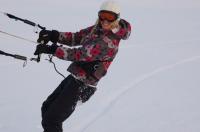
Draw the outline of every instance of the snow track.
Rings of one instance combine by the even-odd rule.
[[[113,95],[109,96],[111,98],[107,98],[107,102],[104,106],[101,111],[98,111],[96,115],[87,120],[88,121],[84,123],[86,124],[83,124],[80,130],[80,132],[84,132],[94,123],[108,111],[120,98],[121,97],[131,89],[134,88],[141,83],[146,80],[149,79],[155,75],[159,74],[160,73],[171,69],[176,67],[177,66],[186,64],[194,61],[198,61],[200,60],[200,56],[195,56],[182,60],[175,62],[177,63],[167,65],[154,70],[154,71],[147,73],[139,77],[132,82],[128,85],[115,92]]]

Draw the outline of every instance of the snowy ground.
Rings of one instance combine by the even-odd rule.
[[[200,14],[200,2],[195,0],[155,0],[147,1],[143,0],[137,1],[124,0],[119,2],[122,6],[122,11],[121,16],[129,21],[133,26],[133,33],[128,41],[122,41],[118,55],[105,78],[99,83],[98,90],[94,96],[85,104],[78,107],[74,113],[64,124],[64,132],[136,132],[200,132],[200,98],[199,94],[200,78]],[[34,62],[29,62],[25,68],[22,67],[23,62],[8,57],[0,56],[0,80],[1,84],[0,91],[0,132],[43,132],[40,123],[41,119],[40,114],[40,108],[43,101],[54,89],[60,82],[62,78],[56,74],[51,64],[44,60],[38,64]],[[10,0],[0,0],[1,11],[12,13],[18,16],[34,21],[51,29],[56,29],[62,31],[75,31],[93,24],[97,16],[97,12],[102,0],[88,0],[84,1],[78,0],[68,1],[62,0],[58,1],[38,0],[31,0],[27,1],[23,0],[14,1]],[[31,57],[35,48],[33,44],[0,34],[0,50],[24,55]],[[0,30],[6,31],[35,41],[38,35],[33,33],[33,28],[22,23],[11,20],[0,14]],[[60,70],[67,76],[66,69],[70,62],[59,60],[55,60]],[[44,55],[43,59],[48,58]]]

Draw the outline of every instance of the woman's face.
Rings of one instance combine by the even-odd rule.
[[[108,22],[107,20],[101,20],[100,22],[103,29],[106,30],[111,30],[111,26],[112,22]]]
[[[102,28],[106,30],[111,30],[112,24],[113,22],[117,20],[118,16],[118,15],[112,12],[108,11],[100,11],[98,15],[99,15],[99,18]]]

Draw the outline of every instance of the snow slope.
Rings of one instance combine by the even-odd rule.
[[[134,1],[127,0],[119,1],[123,9],[121,15],[133,25],[133,32],[129,40],[121,42],[120,49],[118,54],[106,77],[99,83],[98,90],[91,100],[83,105],[79,106],[73,114],[64,124],[64,131],[77,132],[147,132],[200,132],[200,106],[199,102],[200,98],[199,93],[200,79],[200,37],[200,18],[199,14],[200,8],[200,2],[195,0],[158,0],[144,1],[146,0]],[[51,64],[44,60],[48,56],[43,56],[43,61],[39,64],[29,61],[25,68],[22,67],[23,62],[8,57],[0,56],[0,80],[1,84],[0,91],[0,132],[31,132],[42,131],[40,124],[41,119],[40,114],[40,108],[43,101],[55,88],[63,78],[56,74]],[[8,0],[0,0],[1,11],[12,13],[20,17],[32,20],[50,29],[56,29],[62,31],[77,31],[94,23],[97,16],[97,12],[102,0],[95,1],[91,0],[84,2],[79,0],[69,1],[62,0],[58,1],[20,0],[16,1]],[[35,48],[33,44],[1,34],[0,35],[1,50],[13,53],[17,53],[31,57]],[[13,21],[0,14],[0,30],[6,31],[35,41],[38,35],[33,33],[33,28],[20,22]],[[65,71],[70,62],[55,59],[59,69],[66,75],[69,74]]]

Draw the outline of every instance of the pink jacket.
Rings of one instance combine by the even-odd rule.
[[[130,35],[131,31],[131,27],[129,23],[121,18],[120,22],[120,29],[116,32],[111,31],[103,30],[99,24],[96,26],[92,26],[75,33],[69,32],[60,32],[58,43],[60,43],[72,47],[70,48],[64,47],[60,47],[57,49],[55,54],[58,58],[63,59],[68,61],[72,61],[71,65],[68,67],[68,71],[78,79],[85,83],[87,85],[91,85],[96,86],[98,82],[106,73],[109,67],[116,55],[118,51],[118,49],[119,43],[121,39],[127,39]],[[79,47],[74,47],[74,46],[78,46]]]

